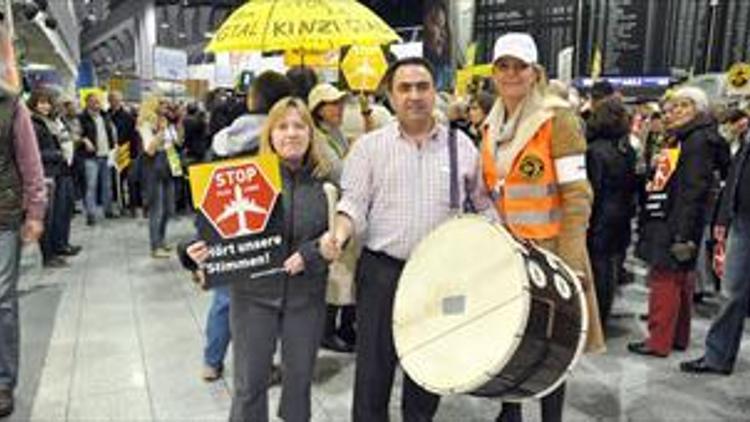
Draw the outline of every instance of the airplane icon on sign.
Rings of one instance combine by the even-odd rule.
[[[248,212],[256,214],[266,215],[269,211],[260,206],[253,200],[249,200],[243,196],[240,185],[235,185],[234,190],[234,200],[228,204],[226,206],[223,212],[216,218],[216,223],[218,224],[231,217],[237,215],[239,222],[239,228],[235,235],[235,236],[250,234],[254,233],[248,228],[246,213]]]

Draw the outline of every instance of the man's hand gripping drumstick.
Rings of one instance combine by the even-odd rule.
[[[338,198],[338,189],[330,183],[325,183],[324,189],[328,205],[328,210],[329,230],[320,238],[320,252],[323,257],[329,261],[333,261],[339,259],[344,245],[351,236],[354,230],[353,224],[350,218],[344,214],[340,213],[336,214],[336,206]]]

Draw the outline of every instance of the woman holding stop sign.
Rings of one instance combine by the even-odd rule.
[[[278,415],[286,421],[305,421],[310,419],[310,393],[314,364],[322,335],[326,308],[325,297],[329,262],[320,254],[317,246],[318,240],[328,228],[328,210],[323,185],[330,172],[330,163],[321,156],[321,147],[313,137],[314,123],[304,103],[300,99],[288,97],[279,101],[271,110],[262,132],[260,152],[276,154],[280,158],[283,184],[281,202],[284,212],[284,239],[290,253],[284,264],[286,274],[282,277],[270,276],[230,286],[230,319],[233,342],[235,392],[232,402],[230,421],[268,421],[267,388],[277,341],[281,340],[281,358],[283,370],[281,399]],[[188,247],[187,254],[199,266],[208,258],[208,248],[204,242],[197,242]]]

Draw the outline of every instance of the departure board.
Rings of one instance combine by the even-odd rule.
[[[492,50],[496,38],[507,32],[528,32],[533,35],[537,43],[539,51],[539,61],[553,74],[557,66],[557,55],[563,48],[575,45],[576,33],[576,22],[577,0],[571,0],[477,0],[475,25],[474,32],[481,49],[481,57],[486,61],[491,60]]]

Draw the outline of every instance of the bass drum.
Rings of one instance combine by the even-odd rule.
[[[516,400],[545,396],[565,380],[584,349],[588,322],[586,304],[580,284],[573,272],[556,256],[529,243],[518,241],[503,227],[474,215],[455,218],[441,225],[420,243],[408,261],[400,278],[393,309],[393,330],[396,349],[402,368],[416,382],[429,391],[442,395],[462,393]]]

